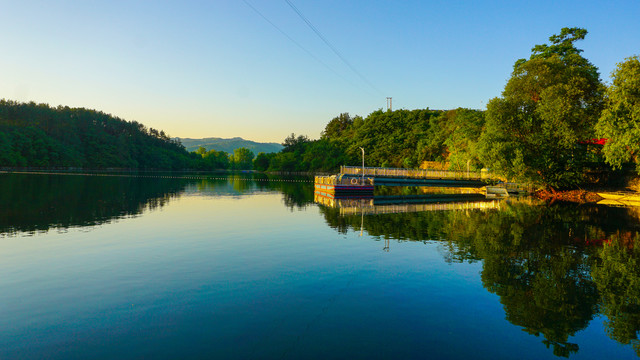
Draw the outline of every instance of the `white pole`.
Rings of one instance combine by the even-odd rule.
[[[363,147],[360,147],[360,148],[362,151],[362,185],[364,185],[364,174],[365,168],[364,161],[365,151]]]

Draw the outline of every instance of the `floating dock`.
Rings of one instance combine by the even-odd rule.
[[[340,175],[334,175],[330,176],[316,176],[314,180],[314,187],[316,192],[334,195],[343,195],[347,196],[351,195],[362,196],[373,196],[374,190],[374,182],[373,178],[351,177]]]

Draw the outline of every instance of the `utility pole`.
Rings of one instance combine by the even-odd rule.
[[[392,97],[388,97],[386,98],[387,102],[387,109],[390,111],[392,111]]]

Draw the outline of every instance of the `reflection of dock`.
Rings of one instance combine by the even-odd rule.
[[[381,196],[362,198],[345,198],[335,197],[325,193],[315,192],[314,199],[316,203],[335,208],[340,210],[340,215],[355,215],[360,214],[367,215],[401,213],[432,211],[470,210],[477,209],[483,210],[500,208],[500,202],[496,200],[484,200],[484,196],[475,194],[452,194],[432,195],[410,196]]]

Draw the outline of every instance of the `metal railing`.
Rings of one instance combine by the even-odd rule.
[[[491,175],[486,169],[479,172],[442,170],[420,169],[385,168],[376,167],[364,167],[364,176],[400,177],[405,178],[430,179],[458,179],[473,180],[490,179]],[[340,170],[341,174],[357,176],[362,176],[363,168],[355,166],[341,166]]]

